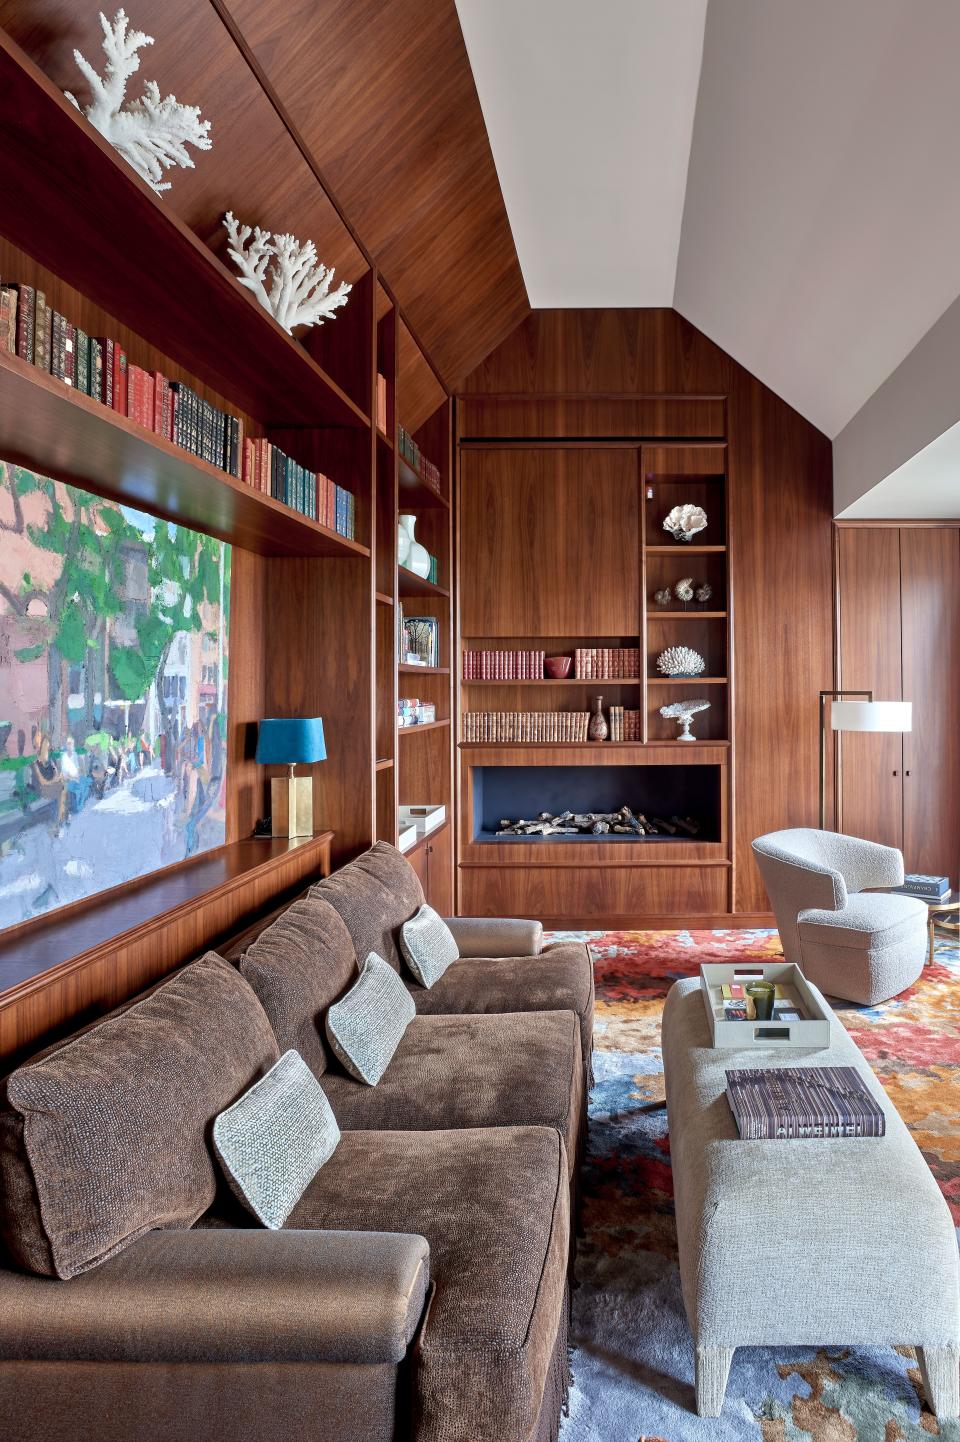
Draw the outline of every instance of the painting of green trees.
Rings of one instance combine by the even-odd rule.
[[[0,462],[0,926],[8,925],[224,842],[230,547],[219,541],[12,465]]]

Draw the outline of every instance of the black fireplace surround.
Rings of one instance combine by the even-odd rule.
[[[523,766],[473,766],[474,841],[505,843],[614,843],[715,842],[720,840],[720,767],[714,765],[642,766]],[[613,812],[627,804],[636,815],[692,818],[701,824],[695,837],[679,831],[675,836],[662,832],[651,836],[623,835],[497,836],[501,820],[536,819],[541,812]]]

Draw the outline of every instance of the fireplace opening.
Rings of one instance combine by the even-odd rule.
[[[474,841],[517,844],[546,841],[559,843],[716,842],[720,840],[721,767],[715,766],[570,766],[473,766]],[[521,819],[535,824],[544,812],[554,817],[569,813],[581,817],[591,814],[611,816],[627,806],[634,817],[645,817],[651,830],[639,834],[635,829],[615,830],[612,821],[607,832],[600,834],[583,830],[525,834],[503,831],[503,822],[515,826]]]

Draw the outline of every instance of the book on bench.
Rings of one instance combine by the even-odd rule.
[[[880,1137],[885,1133],[885,1113],[857,1070],[851,1067],[799,1067],[791,1068],[740,1069],[726,1071],[728,1099],[742,1139],[790,1139]]]

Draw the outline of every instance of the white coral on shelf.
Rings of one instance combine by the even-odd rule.
[[[240,284],[249,289],[260,303],[289,334],[296,325],[315,325],[333,317],[337,309],[344,305],[353,286],[344,282],[331,291],[335,271],[318,261],[315,243],[310,239],[303,245],[291,234],[275,234],[237,222],[232,212],[227,212],[223,222],[230,241],[228,253],[240,272]]]
[[[191,145],[200,150],[211,150],[210,121],[201,120],[199,108],[180,103],[172,94],[162,99],[156,81],[145,82],[142,98],[125,103],[127,81],[140,67],[139,49],[154,43],[154,38],[141,31],[128,29],[128,18],[121,7],[111,23],[101,11],[100,17],[106,63],[102,79],[77,48],[73,53],[76,64],[89,83],[93,100],[82,110],[88,120],[157,193],[170,189],[170,182],[163,182],[164,170],[175,166],[195,168],[186,146]],[[74,95],[65,91],[66,97],[76,108],[82,109]]]
[[[678,540],[688,542],[707,526],[707,516],[702,507],[689,504],[674,506],[663,522],[663,528]]]
[[[666,719],[675,719],[681,724],[681,732],[677,740],[682,741],[692,741],[696,740],[691,731],[691,718],[696,714],[710,708],[711,703],[705,699],[683,700],[660,707],[660,714]]]
[[[672,677],[694,677],[704,673],[705,663],[703,657],[693,649],[685,646],[668,647],[657,658],[657,669],[662,675]]]

